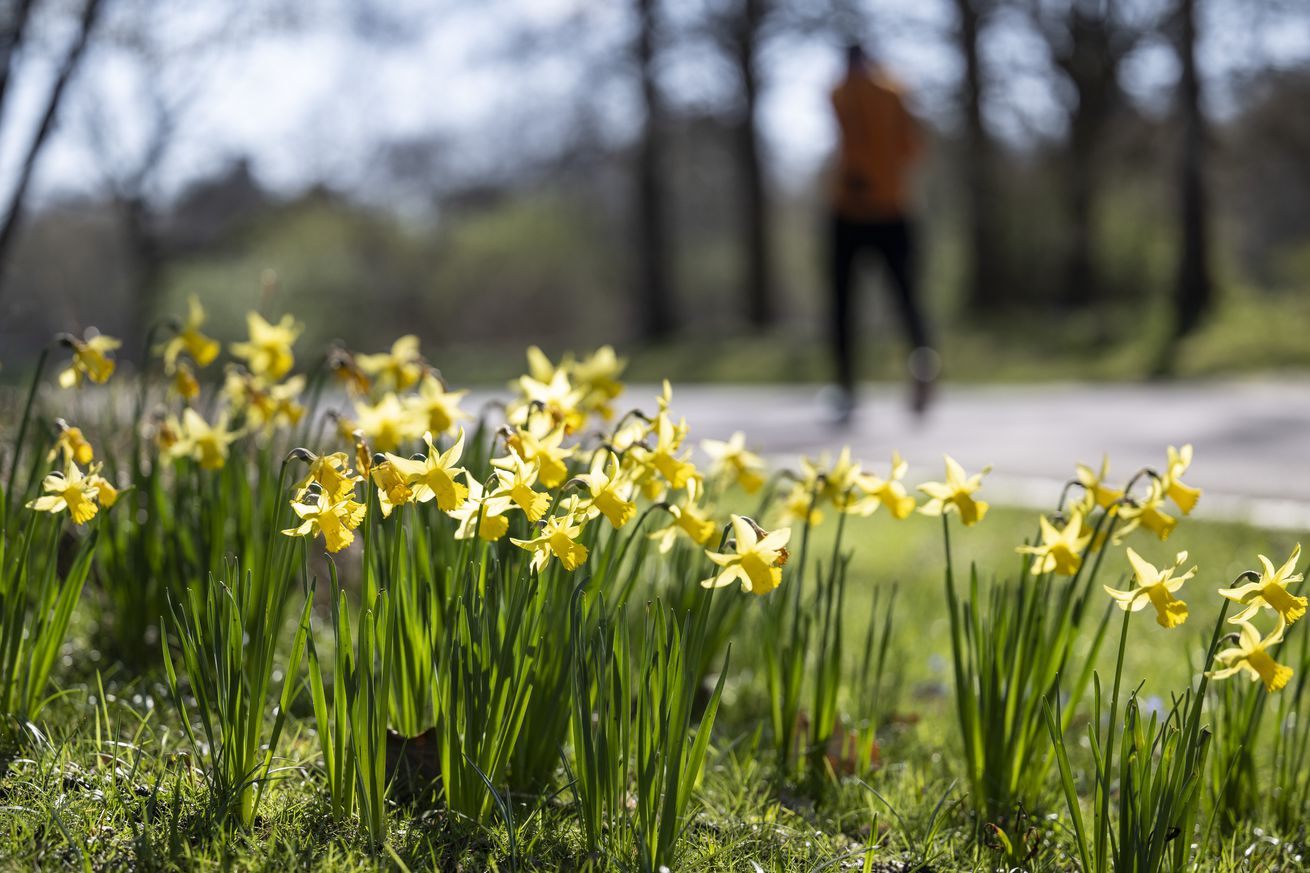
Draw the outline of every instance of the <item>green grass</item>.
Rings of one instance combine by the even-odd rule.
[[[388,850],[373,853],[356,829],[333,824],[317,767],[319,748],[309,695],[301,692],[290,708],[265,799],[251,831],[213,831],[202,825],[206,795],[159,669],[130,674],[99,659],[89,606],[84,600],[55,672],[66,692],[43,713],[48,736],[6,756],[0,783],[0,868],[14,869],[376,870],[580,869],[586,862],[582,829],[569,794],[510,798],[516,828],[514,857],[510,857],[510,835],[500,820],[481,827],[437,807],[397,805],[389,811]],[[883,514],[852,520],[845,534],[854,551],[844,615],[848,640],[862,640],[874,591],[898,581],[901,590],[892,646],[894,668],[903,672],[904,688],[892,726],[879,739],[882,766],[868,781],[877,794],[854,782],[829,786],[816,802],[775,784],[760,726],[767,722],[761,638],[748,621],[737,631],[704,779],[695,793],[701,807],[686,834],[677,870],[810,870],[861,850],[876,835],[875,860],[894,870],[910,858],[929,858],[935,870],[991,870],[999,857],[977,840],[959,782],[959,756],[951,711],[948,618],[943,594],[940,524],[917,515],[900,524]],[[1138,535],[1132,542],[1150,560],[1186,547],[1204,572],[1181,592],[1193,594],[1193,615],[1180,634],[1166,632],[1145,618],[1134,622],[1125,664],[1125,687],[1144,681],[1144,702],[1184,686],[1217,609],[1211,591],[1254,563],[1255,552],[1285,556],[1293,537],[1236,525],[1185,521],[1165,545]],[[953,536],[957,567],[975,559],[984,577],[1018,570],[1013,547],[1036,526],[1032,512],[998,508],[980,525]],[[1220,837],[1202,870],[1289,869],[1300,843],[1276,844],[1247,830]],[[1039,816],[1061,810],[1053,778],[1048,807],[1034,812],[1029,831],[1040,848],[1033,866],[1053,870],[1070,869],[1065,825]],[[811,547],[822,554],[836,525],[819,528]],[[318,639],[330,639],[325,601],[316,615]],[[1103,675],[1112,669],[1114,652],[1103,652]]]

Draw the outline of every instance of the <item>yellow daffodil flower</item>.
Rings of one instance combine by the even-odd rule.
[[[292,508],[303,521],[298,527],[282,530],[283,534],[290,536],[314,536],[322,533],[328,552],[338,552],[350,545],[354,538],[354,530],[363,520],[366,509],[365,505],[348,497],[334,502],[312,487],[300,500],[291,501]]]
[[[892,456],[889,478],[884,479],[868,473],[860,473],[854,481],[859,495],[849,508],[852,513],[863,516],[869,516],[881,506],[886,506],[895,519],[902,520],[909,517],[917,506],[914,496],[909,495],[902,481],[908,469],[908,465],[896,451]]]
[[[338,347],[332,350],[328,359],[328,366],[333,375],[346,389],[348,395],[353,398],[366,397],[372,389],[372,382],[369,377],[360,367],[351,353],[346,349]]]
[[[803,481],[798,481],[793,483],[778,503],[779,509],[778,517],[783,524],[808,524],[812,527],[816,527],[822,523],[824,515],[819,505],[814,487]]]
[[[666,412],[660,412],[652,428],[652,432],[656,439],[656,444],[646,456],[646,460],[663,477],[670,487],[676,490],[685,487],[686,483],[696,472],[695,466],[688,461],[688,453],[677,455],[688,430],[685,420],[681,420],[676,426]]]
[[[706,550],[706,555],[720,568],[716,574],[700,583],[703,588],[720,588],[739,581],[742,591],[762,596],[777,588],[781,581],[781,567],[787,559],[786,545],[790,537],[790,528],[782,528],[766,533],[746,517],[733,515],[731,521],[734,537],[728,544],[734,551],[723,553]]]
[[[466,497],[462,505],[448,512],[450,517],[460,522],[454,537],[459,540],[470,539],[475,535],[488,542],[497,541],[508,532],[509,521],[505,514],[513,505],[508,497],[500,497],[487,493],[480,482],[470,478],[465,492]]]
[[[68,365],[58,376],[59,385],[66,389],[80,386],[85,378],[89,378],[93,383],[102,384],[108,381],[116,368],[110,353],[121,346],[121,341],[106,335],[95,333],[93,329],[88,329],[86,338],[82,339],[66,334],[60,336],[61,341],[73,350],[73,356]]]
[[[1178,552],[1173,567],[1158,569],[1143,559],[1130,547],[1126,552],[1139,586],[1130,591],[1123,591],[1104,586],[1104,590],[1114,599],[1123,610],[1140,611],[1149,603],[1157,610],[1157,621],[1162,627],[1169,628],[1177,627],[1185,622],[1189,613],[1186,603],[1172,595],[1196,572],[1196,566],[1178,576],[1173,575],[1187,559],[1187,551]]]
[[[104,464],[96,464],[88,470],[87,482],[96,489],[96,501],[102,507],[108,509],[115,505],[120,494],[120,490],[100,474]]]
[[[200,395],[200,384],[191,366],[184,361],[179,361],[173,369],[173,373],[170,383],[170,390],[185,402],[193,401]]]
[[[1076,478],[1085,491],[1093,505],[1108,509],[1124,496],[1122,490],[1108,486],[1105,482],[1109,469],[1109,458],[1104,456],[1099,472],[1084,464],[1078,464]]]
[[[933,516],[945,515],[953,510],[960,514],[962,522],[969,527],[983,519],[989,507],[986,502],[975,500],[972,495],[979,489],[982,477],[990,471],[990,466],[983,469],[981,473],[971,476],[950,456],[944,457],[946,468],[946,482],[927,482],[918,487],[931,498],[918,510],[923,514]]]
[[[544,420],[539,424],[513,429],[506,438],[507,445],[521,459],[530,463],[535,462],[539,468],[539,479],[544,488],[553,489],[564,481],[568,473],[565,461],[575,452],[573,447],[566,448],[561,445],[565,435],[563,427],[547,429],[548,423]]]
[[[394,451],[402,445],[418,438],[425,431],[425,422],[415,416],[412,409],[403,404],[394,393],[386,393],[376,405],[359,402],[354,403],[355,414],[352,430],[359,430],[369,439],[376,450],[382,452]]]
[[[423,437],[428,449],[427,456],[421,459],[406,459],[389,453],[385,455],[386,459],[403,478],[412,491],[414,500],[423,503],[436,499],[438,508],[445,512],[450,512],[460,506],[468,495],[468,488],[462,483],[455,481],[455,477],[466,471],[457,466],[464,448],[465,436],[462,429],[454,444],[443,453],[435,447],[431,432],[425,432]]]
[[[614,454],[597,452],[589,473],[579,475],[575,478],[589,489],[590,497],[584,507],[589,519],[599,514],[604,515],[614,528],[622,527],[635,515],[636,507],[631,499],[632,485],[621,472],[618,459]]]
[[[1149,492],[1144,498],[1125,503],[1119,511],[1126,523],[1120,528],[1115,537],[1117,543],[1140,526],[1155,534],[1162,541],[1166,540],[1178,523],[1177,519],[1164,512],[1165,494],[1162,482],[1152,480]]]
[[[697,545],[704,546],[709,543],[717,531],[717,525],[709,519],[705,510],[698,505],[701,491],[700,479],[692,478],[687,483],[684,496],[681,500],[668,506],[668,510],[674,520],[669,525],[649,535],[651,539],[657,542],[660,553],[669,553],[679,533],[685,535]]]
[[[75,463],[79,465],[87,465],[93,460],[94,454],[93,447],[85,438],[80,428],[68,425],[63,419],[56,419],[55,424],[59,434],[54,445],[47,454],[47,461],[54,461],[56,457],[62,454],[65,463]]]
[[[702,440],[700,444],[702,449],[711,458],[710,476],[717,479],[723,479],[730,485],[738,485],[749,494],[755,494],[765,482],[764,471],[766,467],[762,458],[746,448],[746,438],[743,432],[737,431],[727,441],[711,440]]]
[[[200,330],[206,319],[205,311],[197,296],[193,294],[188,297],[188,315],[174,336],[160,347],[167,373],[173,374],[177,370],[180,355],[185,353],[200,367],[206,367],[215,360],[220,350],[219,342],[203,334]]]
[[[564,368],[553,366],[538,347],[533,346],[528,349],[529,373],[522,376],[515,383],[521,397],[508,414],[510,423],[521,426],[527,425],[539,414],[548,416],[554,426],[562,426],[566,433],[572,433],[585,425],[587,414],[582,405],[584,398],[583,390],[575,386]]]
[[[1093,534],[1085,529],[1081,510],[1075,510],[1061,528],[1057,528],[1045,515],[1040,517],[1041,542],[1037,545],[1017,547],[1016,551],[1021,554],[1030,554],[1036,556],[1031,565],[1031,573],[1035,576],[1053,572],[1071,577],[1078,572],[1082,562],[1082,556],[1091,542]]]
[[[574,570],[586,560],[588,553],[587,548],[575,540],[581,535],[583,527],[579,512],[579,503],[575,494],[560,504],[560,512],[544,520],[537,536],[526,540],[511,538],[512,544],[532,552],[531,567],[539,573],[544,569],[552,556],[557,558],[568,572]]]
[[[1264,570],[1258,580],[1230,589],[1219,589],[1220,595],[1246,607],[1230,620],[1234,622],[1248,621],[1264,606],[1276,612],[1287,625],[1294,623],[1306,614],[1308,601],[1306,597],[1291,594],[1287,589],[1289,585],[1302,580],[1302,574],[1294,572],[1300,556],[1301,549],[1298,543],[1286,562],[1276,570],[1266,555],[1258,555]]]
[[[1167,469],[1162,482],[1162,491],[1179,509],[1185,515],[1190,514],[1202,493],[1200,489],[1187,485],[1181,481],[1181,477],[1189,467],[1193,457],[1193,448],[1189,443],[1180,449],[1170,446],[1167,451],[1168,461]]]
[[[425,364],[420,353],[420,342],[418,337],[412,334],[403,336],[396,340],[388,353],[356,355],[355,361],[364,372],[374,377],[377,384],[386,390],[402,391],[418,383],[425,370]]]
[[[271,324],[255,311],[247,314],[249,340],[232,344],[231,349],[233,355],[244,360],[252,374],[273,383],[281,379],[294,367],[294,355],[291,349],[304,327],[290,315],[284,315],[276,326]]]
[[[235,367],[228,371],[223,391],[224,396],[229,400],[232,411],[244,415],[248,430],[267,432],[277,427],[291,427],[298,423],[306,410],[297,399],[303,391],[306,379],[301,374],[279,384],[269,384]]]
[[[394,457],[379,453],[372,459],[369,476],[377,487],[380,509],[384,518],[388,518],[395,507],[408,503],[413,497],[413,492],[407,481],[407,477],[394,466],[389,457]]]
[[[570,363],[569,368],[573,381],[583,392],[582,405],[608,422],[613,416],[612,400],[621,394],[623,387],[620,377],[627,364],[626,359],[619,358],[611,345],[603,345],[586,358]]]
[[[224,410],[212,427],[195,409],[188,408],[183,411],[178,438],[167,451],[171,457],[190,457],[199,462],[202,468],[212,470],[220,469],[225,465],[231,444],[241,436],[240,432],[228,430],[228,413]]]
[[[317,483],[323,493],[327,495],[330,501],[336,502],[353,495],[356,484],[363,478],[349,469],[349,456],[344,451],[315,457],[310,463],[308,474],[297,484],[297,491],[304,491],[312,483]]]
[[[551,498],[549,494],[534,489],[539,473],[539,464],[526,462],[513,452],[506,456],[493,461],[494,471],[499,485],[492,496],[508,498],[523,511],[529,522],[536,522],[544,515],[550,506]]]
[[[27,503],[26,508],[54,514],[67,509],[72,520],[79,525],[91,520],[97,513],[98,488],[76,465],[71,463],[66,465],[63,472],[50,472],[42,481],[43,495]]]
[[[426,373],[420,382],[417,394],[406,400],[412,414],[417,419],[425,422],[426,429],[437,435],[453,432],[458,422],[470,416],[458,407],[463,398],[468,394],[468,390],[448,391],[442,381],[431,373]]]
[[[1249,621],[1240,621],[1241,629],[1239,633],[1238,645],[1218,652],[1215,657],[1216,662],[1222,665],[1221,669],[1211,671],[1207,675],[1215,679],[1227,678],[1241,671],[1247,672],[1252,681],[1262,681],[1267,692],[1272,693],[1285,687],[1294,674],[1293,668],[1277,663],[1267,650],[1281,642],[1287,625],[1280,617],[1278,625],[1268,636],[1262,639],[1257,629]]]

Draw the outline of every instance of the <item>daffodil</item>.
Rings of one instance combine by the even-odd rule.
[[[557,558],[566,570],[573,571],[587,559],[588,549],[577,541],[583,529],[577,496],[572,494],[567,501],[562,502],[558,512],[540,522],[541,527],[536,536],[526,540],[511,538],[512,544],[532,552],[531,567],[540,573],[552,557]]]
[[[349,497],[333,501],[312,486],[301,499],[291,501],[292,508],[302,521],[299,526],[281,531],[287,536],[314,536],[320,534],[324,537],[325,545],[329,552],[338,552],[350,545],[354,538],[354,530],[363,520],[366,510],[365,505]]]
[[[706,550],[706,554],[719,568],[716,574],[699,583],[706,588],[719,588],[740,581],[742,591],[762,596],[777,588],[781,581],[781,567],[787,559],[786,546],[790,537],[790,528],[782,528],[769,532],[763,531],[748,518],[734,515],[730,518],[734,537],[728,544],[734,551],[722,553]]]
[[[467,394],[468,390],[448,391],[441,380],[431,373],[426,373],[419,383],[418,392],[405,400],[411,413],[417,420],[425,422],[425,428],[435,434],[445,434],[453,431],[458,422],[469,417],[458,405]]]
[[[946,480],[942,482],[930,482],[920,485],[919,489],[931,498],[919,510],[923,515],[940,516],[956,510],[967,527],[975,524],[983,519],[989,507],[986,502],[977,500],[972,496],[980,487],[982,476],[990,471],[990,466],[971,476],[950,456],[944,457],[946,468]]]
[[[734,484],[739,485],[749,494],[756,493],[766,480],[763,474],[765,467],[763,459],[746,448],[746,438],[743,432],[737,431],[727,441],[711,440],[702,440],[700,446],[711,459],[710,476],[728,481],[730,485]]]
[[[815,489],[802,480],[793,483],[779,502],[780,509],[778,517],[785,524],[808,524],[812,527],[816,527],[822,523],[824,515],[819,503]]]
[[[367,437],[377,451],[386,452],[393,451],[405,443],[418,438],[425,429],[425,423],[417,418],[411,409],[401,402],[394,393],[386,393],[378,403],[372,405],[361,402],[354,403],[355,416],[352,430],[357,429]]]
[[[1261,638],[1257,629],[1249,621],[1239,621],[1241,629],[1238,635],[1238,645],[1218,652],[1214,661],[1224,666],[1207,674],[1214,679],[1227,678],[1241,671],[1247,672],[1252,681],[1262,681],[1267,692],[1272,693],[1284,688],[1294,674],[1294,669],[1276,662],[1267,650],[1282,641],[1286,626],[1285,622],[1280,618],[1278,625],[1267,637]]]
[[[908,493],[902,481],[908,469],[908,465],[896,451],[892,456],[889,477],[884,479],[869,473],[862,473],[857,476],[854,483],[860,495],[849,508],[852,513],[864,516],[870,515],[881,506],[886,506],[894,518],[902,520],[911,515],[916,507],[916,499]]]
[[[363,478],[349,469],[349,456],[344,451],[314,457],[310,462],[309,471],[297,486],[298,492],[307,489],[311,483],[317,483],[324,494],[328,495],[329,500],[337,501],[353,495],[356,484]]]
[[[173,374],[170,381],[170,390],[185,402],[194,401],[200,394],[200,384],[191,366],[184,361],[178,361],[173,369]]]
[[[1092,541],[1092,533],[1085,530],[1081,511],[1075,511],[1065,522],[1062,528],[1058,528],[1045,516],[1040,517],[1041,542],[1037,545],[1017,547],[1016,551],[1021,554],[1030,554],[1036,556],[1031,565],[1031,571],[1034,576],[1053,572],[1071,577],[1081,568],[1082,556]]]
[[[652,433],[656,438],[656,444],[648,453],[647,460],[673,489],[681,489],[696,471],[695,466],[688,461],[687,453],[678,453],[688,430],[685,420],[681,420],[675,425],[666,411],[661,411],[652,427]]]
[[[419,351],[420,345],[419,338],[414,335],[406,335],[396,339],[388,353],[356,355],[355,361],[364,372],[374,377],[377,384],[384,389],[400,391],[410,388],[418,382],[424,371],[425,365]]]
[[[636,507],[631,499],[632,485],[620,470],[618,457],[611,453],[598,452],[588,473],[577,475],[576,480],[586,486],[591,496],[584,505],[588,517],[603,515],[614,528],[622,527],[635,515]]]
[[[1153,479],[1148,492],[1144,498],[1133,500],[1123,505],[1119,513],[1126,522],[1116,535],[1116,541],[1120,541],[1139,526],[1152,532],[1163,542],[1177,525],[1177,519],[1165,512],[1165,494],[1162,482]]]
[[[537,522],[548,510],[551,500],[550,494],[533,489],[539,474],[539,465],[536,461],[529,463],[513,453],[494,461],[494,471],[499,485],[492,496],[507,497],[522,510],[530,522]]]
[[[530,373],[519,377],[516,384],[520,395],[519,402],[510,410],[509,419],[512,424],[526,425],[539,413],[548,416],[554,426],[562,426],[566,433],[572,433],[584,425],[586,421],[586,411],[582,405],[584,397],[582,390],[573,385],[565,369],[554,367],[540,350],[534,346],[528,350]]]
[[[1184,551],[1178,553],[1173,566],[1160,569],[1144,560],[1130,547],[1125,551],[1133,569],[1137,587],[1130,591],[1124,591],[1104,586],[1104,590],[1114,599],[1123,610],[1140,611],[1149,603],[1156,608],[1158,624],[1166,628],[1177,627],[1185,622],[1189,614],[1186,603],[1172,595],[1180,589],[1184,582],[1195,574],[1195,567],[1178,576],[1174,575],[1187,559],[1188,553]]]
[[[686,536],[697,545],[704,546],[712,539],[717,530],[717,526],[708,516],[706,512],[699,504],[701,489],[700,479],[692,478],[687,483],[684,496],[681,500],[668,505],[668,509],[673,521],[665,527],[650,534],[650,538],[656,542],[661,553],[667,553],[673,546],[679,534]]]
[[[508,497],[499,497],[485,491],[481,483],[474,479],[469,479],[465,492],[466,496],[462,504],[448,513],[450,517],[460,522],[455,534],[455,539],[470,539],[475,535],[488,542],[497,541],[508,532],[509,521],[505,514],[513,505]]]
[[[458,507],[468,495],[468,488],[462,483],[455,481],[455,477],[465,471],[457,465],[463,453],[465,435],[461,429],[454,444],[443,453],[436,448],[430,432],[425,432],[423,437],[428,450],[427,455],[420,458],[406,459],[389,453],[385,455],[387,461],[403,476],[405,483],[412,491],[414,501],[425,503],[435,499],[439,508],[444,512],[450,512]]]
[[[115,363],[110,353],[121,346],[121,341],[106,335],[95,333],[93,329],[88,329],[86,337],[82,339],[66,334],[60,336],[61,341],[73,350],[73,356],[68,365],[59,375],[58,379],[60,386],[67,389],[80,386],[85,378],[89,378],[93,383],[102,384],[108,381],[115,369]]]
[[[1108,475],[1109,465],[1109,457],[1103,457],[1101,468],[1097,472],[1085,464],[1078,464],[1076,468],[1077,472],[1076,479],[1089,497],[1092,504],[1107,510],[1123,497],[1123,491],[1106,484],[1105,480]]]
[[[88,469],[87,482],[96,489],[96,502],[105,509],[111,508],[117,502],[121,489],[118,488],[101,474],[103,464],[97,464]]]
[[[228,424],[228,412],[223,412],[212,426],[194,409],[188,408],[183,411],[178,438],[167,450],[171,457],[192,457],[203,469],[217,470],[224,466],[228,457],[230,445],[241,436],[240,432],[230,430]]]
[[[545,430],[549,425],[544,423],[512,429],[506,439],[508,447],[523,461],[538,463],[540,483],[547,488],[554,488],[564,481],[568,473],[565,461],[575,452],[573,447],[563,447],[564,428],[556,427]]]
[[[1291,594],[1287,589],[1289,585],[1302,580],[1302,574],[1294,572],[1300,556],[1301,548],[1297,543],[1286,563],[1276,569],[1265,555],[1258,556],[1263,568],[1259,579],[1231,589],[1220,589],[1218,594],[1246,607],[1230,620],[1236,622],[1249,621],[1263,606],[1275,611],[1288,626],[1294,623],[1306,614],[1308,601],[1306,597]]]
[[[306,409],[297,399],[304,389],[306,378],[300,374],[279,384],[270,384],[245,372],[238,367],[234,367],[227,372],[223,393],[228,400],[233,412],[244,415],[245,424],[250,430],[267,432],[276,427],[289,427],[299,423]]]
[[[47,455],[47,461],[52,461],[62,453],[65,462],[86,465],[92,461],[94,456],[93,447],[85,438],[80,428],[70,425],[62,419],[56,419],[55,424],[59,433],[54,446],[50,450]]]
[[[330,353],[328,359],[328,366],[333,375],[346,389],[348,395],[354,398],[367,396],[372,388],[372,382],[368,375],[362,370],[351,353],[346,348],[336,347]]]
[[[574,382],[583,392],[583,406],[608,421],[614,415],[610,402],[622,392],[623,386],[620,377],[628,361],[617,356],[612,345],[603,345],[586,358],[571,363],[569,367]]]
[[[190,295],[188,299],[188,314],[177,331],[161,348],[166,372],[172,374],[177,370],[180,356],[185,353],[200,367],[205,367],[214,361],[220,350],[219,342],[203,334],[200,329],[205,322],[206,316],[204,309],[196,295]]]
[[[1190,443],[1180,449],[1170,446],[1167,451],[1168,463],[1166,471],[1161,483],[1163,492],[1179,509],[1185,515],[1190,514],[1202,493],[1200,489],[1187,485],[1181,481],[1181,477],[1189,467],[1193,457],[1193,448]]]
[[[387,455],[380,453],[374,456],[369,468],[369,476],[377,487],[380,509],[384,518],[388,518],[395,507],[408,503],[413,497],[413,492],[408,483],[406,475],[397,469]]]
[[[74,464],[68,463],[62,472],[50,472],[42,481],[43,495],[27,503],[26,508],[55,514],[66,509],[74,522],[79,525],[91,520],[97,513],[98,487]]]
[[[247,314],[249,340],[232,344],[231,349],[233,355],[246,361],[248,367],[255,376],[271,382],[278,381],[294,367],[294,355],[291,349],[304,327],[290,315],[284,315],[276,325],[271,324],[255,311]]]

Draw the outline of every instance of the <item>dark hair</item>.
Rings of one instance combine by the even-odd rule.
[[[862,64],[866,61],[867,56],[862,45],[856,41],[852,41],[847,44],[845,51],[848,66],[854,67]]]

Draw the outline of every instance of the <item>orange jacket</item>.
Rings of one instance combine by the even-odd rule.
[[[905,107],[897,85],[876,72],[852,72],[834,88],[831,97],[840,130],[840,143],[832,190],[832,206],[840,216],[854,220],[877,220],[902,216],[907,212],[909,201],[909,181],[911,170],[921,150],[921,142],[917,124]]]

